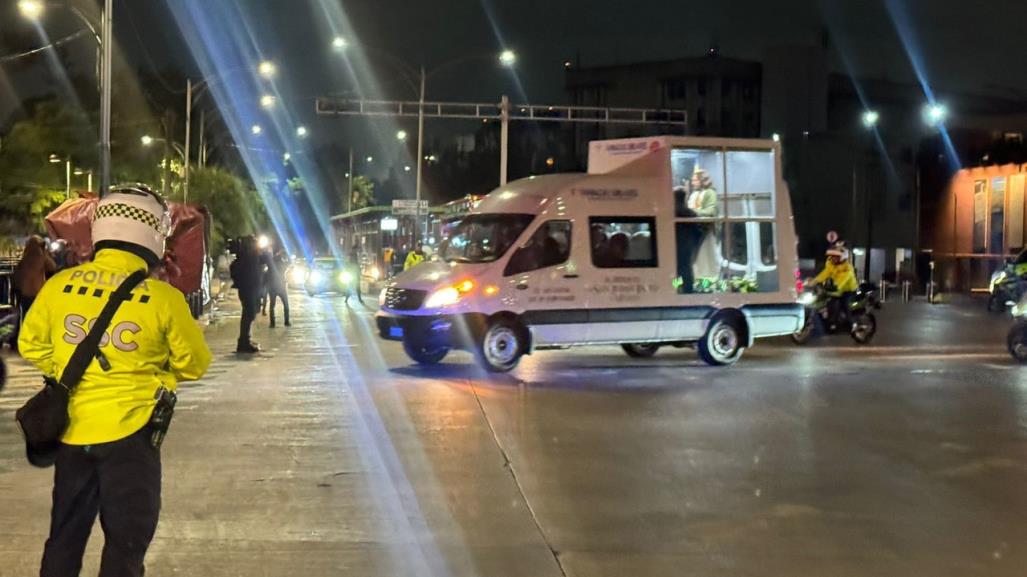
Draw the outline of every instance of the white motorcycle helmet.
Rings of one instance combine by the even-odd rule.
[[[92,238],[94,249],[98,251],[104,248],[117,248],[140,256],[152,266],[159,264],[165,252],[165,243],[171,232],[171,218],[167,203],[161,196],[143,183],[115,185],[98,203],[92,220]]]

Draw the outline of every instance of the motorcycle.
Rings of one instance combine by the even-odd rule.
[[[1011,308],[1011,312],[1014,319],[1014,323],[1007,335],[1007,348],[1012,357],[1018,362],[1023,364],[1027,362],[1027,296],[1024,296]]]
[[[1002,269],[995,271],[990,279],[989,290],[990,294],[987,305],[988,312],[1003,312],[1010,303],[1016,303],[1024,296],[1027,285],[1027,281],[1015,271],[1017,266],[1011,258]]]
[[[831,286],[817,285],[804,291],[799,302],[805,306],[805,321],[802,328],[790,336],[794,343],[801,345],[809,341],[817,331],[826,334],[835,334],[845,330],[857,344],[868,344],[876,333],[876,317],[872,311],[881,309],[881,304],[874,285],[870,283],[863,283],[848,301],[847,311],[841,306],[830,306],[835,297],[830,296]]]

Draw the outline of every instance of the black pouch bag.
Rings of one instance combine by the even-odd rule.
[[[71,394],[94,358],[100,356],[99,344],[115,313],[122,303],[130,298],[132,290],[148,276],[146,271],[140,270],[133,273],[113,292],[93,326],[85,338],[75,349],[59,381],[48,377],[44,379],[44,387],[16,411],[16,419],[25,439],[28,461],[34,466],[45,468],[54,465],[61,438],[68,426],[68,406]]]

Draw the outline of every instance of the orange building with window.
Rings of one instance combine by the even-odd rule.
[[[925,219],[922,232],[923,246],[932,251],[936,263],[935,278],[942,290],[965,292],[973,290],[987,290],[991,272],[1002,265],[1003,259],[1022,250],[1027,242],[1025,230],[1025,182],[1027,178],[1027,164],[1008,164],[961,169],[953,176],[931,214]]]

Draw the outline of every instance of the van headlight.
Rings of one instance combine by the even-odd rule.
[[[305,282],[307,276],[306,271],[302,268],[297,267],[292,269],[290,273],[291,281],[295,284],[301,284]]]
[[[350,271],[346,270],[341,272],[338,277],[340,283],[347,286],[351,284],[354,279],[354,275]]]
[[[307,277],[308,281],[313,284],[319,284],[323,281],[323,277],[322,273],[316,270],[312,270]]]
[[[438,289],[429,295],[424,304],[424,308],[433,309],[442,308],[453,305],[459,302],[461,298],[472,292],[475,287],[475,283],[470,280],[466,280],[454,285]]]

